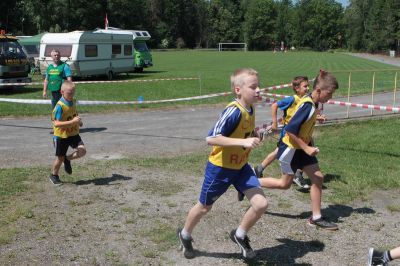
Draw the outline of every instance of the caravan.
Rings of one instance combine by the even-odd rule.
[[[152,56],[147,46],[146,41],[150,39],[151,37],[148,31],[136,30],[125,30],[117,28],[111,27],[106,28],[108,29],[98,29],[94,32],[100,33],[117,34],[131,34],[134,47],[135,69],[136,72],[142,72],[144,67],[145,68],[153,66]]]
[[[42,36],[40,43],[40,50],[39,61],[41,74],[45,74],[47,68],[52,62],[50,54],[53,49],[59,50],[61,55],[61,60],[65,62],[70,66],[73,77],[85,77],[102,75],[106,75],[111,80],[115,74],[133,72],[135,68],[132,38],[132,34],[113,34],[85,31],[75,31],[67,33],[47,33]]]

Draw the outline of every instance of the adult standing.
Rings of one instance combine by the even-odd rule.
[[[52,111],[55,106],[60,99],[62,95],[61,94],[61,86],[64,80],[72,81],[71,70],[67,63],[61,61],[61,56],[59,51],[54,48],[51,52],[51,56],[53,63],[48,66],[44,82],[43,91],[43,97],[46,98],[48,89],[51,93],[51,97]]]

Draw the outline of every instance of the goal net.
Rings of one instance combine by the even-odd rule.
[[[218,46],[218,51],[238,51],[242,50],[246,52],[247,50],[247,44],[245,43],[219,43]]]

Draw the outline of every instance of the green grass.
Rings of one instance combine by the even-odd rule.
[[[260,81],[262,87],[290,82],[294,76],[306,75],[311,78],[315,77],[320,68],[335,72],[341,87],[334,96],[347,95],[349,76],[348,70],[382,70],[395,68],[388,65],[339,53],[298,52],[290,53],[252,52],[229,52],[195,51],[173,51],[171,52],[153,52],[155,66],[146,70],[142,73],[134,73],[129,75],[121,74],[116,79],[151,79],[175,77],[200,77],[201,81],[197,80],[177,81],[163,81],[139,83],[91,84],[80,84],[77,88],[76,99],[84,100],[136,101],[140,95],[146,100],[168,99],[201,95],[213,93],[230,91],[229,77],[234,70],[241,67],[253,67],[260,73]],[[79,113],[90,112],[130,111],[141,109],[176,106],[180,105],[211,104],[229,101],[225,96],[215,98],[184,102],[144,105],[137,106],[129,105],[79,106]],[[0,102],[0,116],[49,115],[49,105],[20,104]],[[357,72],[352,72],[351,85],[351,94],[357,94],[370,92],[372,87],[372,78],[373,72]],[[30,87],[17,88],[10,92],[0,91],[0,97],[7,98],[42,99],[42,86],[38,85]],[[395,71],[377,71],[375,78],[375,91],[393,90],[394,86]],[[292,94],[291,88],[278,91],[283,94]],[[41,81],[41,77],[35,74],[34,81]],[[400,74],[396,80],[400,82]]]

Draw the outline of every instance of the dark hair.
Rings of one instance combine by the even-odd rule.
[[[296,88],[298,88],[301,84],[303,82],[308,82],[308,77],[304,76],[299,76],[295,77],[292,81],[292,87],[295,93],[296,93]]]
[[[321,90],[331,89],[334,90],[338,89],[339,87],[337,80],[332,74],[322,69],[320,69],[320,71],[318,75],[316,77],[313,84],[313,90],[315,89],[317,85],[318,85]]]

